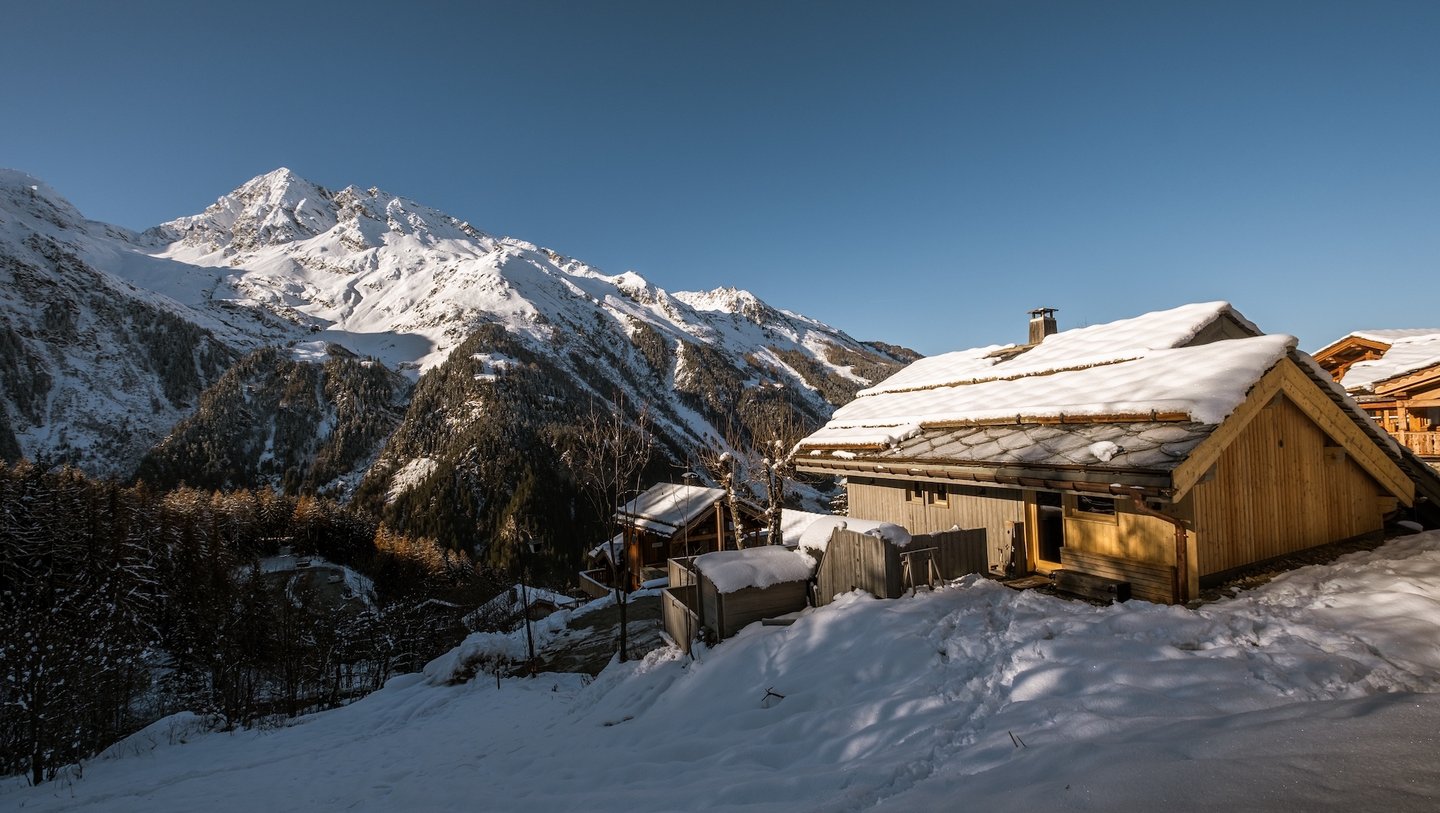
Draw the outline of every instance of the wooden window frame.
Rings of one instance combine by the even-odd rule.
[[[1105,513],[1082,510],[1079,505],[1081,495],[1075,494],[1068,494],[1063,498],[1064,518],[1101,524],[1118,525],[1118,520],[1120,513],[1120,499],[1116,497],[1102,497],[1091,495],[1083,495],[1095,499],[1109,499],[1114,506],[1113,512]]]
[[[941,507],[948,507],[949,503],[949,494],[947,484],[941,483],[937,484],[929,484],[925,489],[925,498],[926,504]]]

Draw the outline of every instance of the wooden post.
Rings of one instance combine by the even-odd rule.
[[[716,515],[716,551],[724,550],[725,535],[724,520],[724,506],[722,502],[717,501],[714,508]]]

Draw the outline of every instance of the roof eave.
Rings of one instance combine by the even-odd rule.
[[[1167,497],[1173,490],[1170,473],[1162,470],[1103,468],[1061,464],[1041,466],[971,461],[942,462],[869,458],[842,459],[830,458],[804,458],[796,461],[797,469],[816,474],[837,474],[913,480],[922,479],[1010,485],[1042,489],[1126,493],[1137,487],[1154,496]]]

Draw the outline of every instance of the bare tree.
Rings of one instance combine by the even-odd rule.
[[[725,494],[726,507],[732,520],[733,543],[736,550],[745,548],[740,520],[738,489],[748,481],[741,468],[740,459],[727,448],[736,444],[727,440],[723,445],[718,444],[702,449],[699,454],[700,463],[713,481],[717,482]]]
[[[784,543],[781,521],[782,513],[787,495],[787,486],[795,476],[794,457],[798,443],[806,434],[803,427],[793,413],[786,413],[764,423],[761,429],[764,434],[757,446],[760,454],[766,493],[766,515],[769,528],[769,544],[779,545]]]
[[[615,528],[612,517],[625,499],[639,492],[644,469],[652,454],[654,443],[648,412],[643,406],[636,409],[633,419],[626,415],[624,394],[617,391],[609,405],[592,400],[588,412],[580,416],[573,446],[566,456],[580,491],[597,516],[612,518],[605,526],[604,537],[607,545]],[[620,613],[619,655],[622,662],[627,659],[627,607],[631,577],[628,550],[623,545],[618,554],[612,547],[609,552],[612,580]]]
[[[738,519],[738,494],[742,491],[749,495],[758,490],[764,494],[768,544],[783,544],[781,518],[788,491],[788,484],[794,479],[794,456],[796,445],[807,433],[799,417],[791,410],[778,410],[770,412],[751,422],[750,431],[751,444],[746,444],[733,425],[727,430],[726,440],[701,451],[700,462],[710,476],[726,491],[728,507],[735,522],[734,539],[737,550],[744,547]]]

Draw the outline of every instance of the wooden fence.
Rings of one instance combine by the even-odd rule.
[[[978,528],[914,536],[904,550],[879,537],[842,529],[834,531],[820,562],[816,586],[816,606],[830,604],[836,595],[860,588],[880,598],[896,598],[914,585],[928,582],[932,572],[945,581],[972,573],[985,573],[989,566],[986,529]],[[906,581],[904,561],[910,559],[911,580]],[[902,555],[902,551],[911,551],[908,557]]]
[[[661,606],[664,629],[667,635],[683,652],[688,653],[701,625],[696,609],[698,605],[698,587],[693,584],[667,588],[661,592]]]

